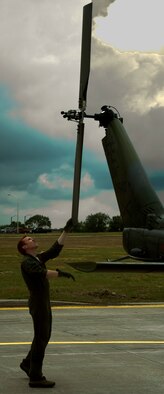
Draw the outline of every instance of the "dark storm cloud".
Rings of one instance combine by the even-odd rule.
[[[15,188],[19,190],[27,190],[29,186],[35,183],[40,174],[51,171],[54,167],[59,167],[68,161],[71,166],[73,165],[73,144],[68,141],[64,145],[64,141],[47,136],[41,133],[37,130],[28,126],[25,122],[19,120],[12,116],[12,109],[14,109],[16,105],[10,98],[8,91],[1,86],[0,93],[0,137],[1,141],[0,148],[0,169],[1,173],[0,182],[0,187],[2,188],[6,187]]]
[[[75,140],[74,142],[44,135],[37,130],[28,126],[25,122],[19,120],[12,116],[12,110],[16,104],[11,100],[8,92],[3,87],[0,92],[1,99],[0,118],[0,135],[1,139],[0,150],[0,169],[1,173],[0,182],[0,186],[1,190],[5,188],[15,189],[19,191],[25,191],[37,195],[37,194],[44,199],[58,199],[63,198],[67,199],[71,197],[72,189],[72,184],[74,168]],[[105,161],[96,158],[96,156],[92,155],[89,149],[85,149],[83,159],[82,178],[87,172],[94,184],[87,187],[82,192],[82,196],[88,196],[98,192],[98,190],[111,187],[110,179]]]
[[[31,129],[23,123],[12,120],[10,124],[9,119],[0,119],[0,133],[1,137],[0,154],[1,177],[0,182],[1,186],[7,185],[15,186],[21,189],[28,186],[29,183],[33,183],[41,173],[47,171],[56,166],[60,166],[65,159],[69,160],[71,165],[72,165],[70,150],[71,149],[73,157],[73,148],[72,144],[68,142],[65,146],[64,141],[60,141],[44,135],[33,129]],[[5,168],[5,172],[1,171]]]

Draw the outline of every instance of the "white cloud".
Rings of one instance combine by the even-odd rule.
[[[108,15],[108,9],[109,5],[113,3],[116,0],[93,0],[93,16],[94,18],[99,16],[103,16],[104,17]]]
[[[48,174],[43,174],[41,175],[40,175],[38,179],[38,183],[42,186],[43,186],[49,189],[54,189],[55,185],[54,182],[50,182],[48,179]]]
[[[89,173],[86,172],[82,177],[81,182],[81,191],[87,191],[94,186],[94,182]]]
[[[0,80],[12,89],[13,98],[17,100],[20,106],[15,109],[15,114],[22,117],[28,124],[52,135],[65,135],[67,138],[69,134],[68,128],[62,119],[60,113],[61,110],[70,106],[76,107],[78,100],[78,90],[80,63],[80,50],[82,19],[82,6],[86,4],[85,0],[78,1],[72,0],[65,3],[63,8],[62,2],[49,0],[45,1],[42,0],[34,2],[30,0],[24,0],[23,2],[19,0],[6,0],[1,2],[0,7],[1,16],[0,33],[1,73]]]
[[[163,46],[163,36],[162,32],[164,7],[163,0],[149,1],[151,0],[139,0],[135,1],[127,0],[117,0],[110,3],[112,3],[108,9],[108,15],[105,19],[101,17],[96,18],[96,33],[98,37],[105,42],[122,51],[129,51],[131,50],[148,52],[161,51]]]
[[[106,213],[107,214],[111,217],[119,213],[118,205],[116,199],[115,194],[113,190],[109,190],[111,191],[104,191],[100,192],[97,196],[85,199],[86,200],[81,200],[80,205],[79,213],[79,217],[83,220],[90,214],[94,214],[98,212]]]
[[[73,179],[69,180],[65,178],[60,176],[54,171],[52,174],[48,174],[46,173],[42,174],[39,176],[37,181],[39,185],[40,186],[50,190],[57,190],[59,191],[63,189],[68,189],[71,193],[73,186]],[[94,182],[89,173],[86,172],[81,178],[81,191],[84,192],[88,192],[90,188],[91,188],[94,186]]]
[[[44,65],[45,64],[52,64],[54,65],[59,64],[59,58],[53,55],[49,55],[45,56],[35,57],[31,60],[35,63],[39,63]]]

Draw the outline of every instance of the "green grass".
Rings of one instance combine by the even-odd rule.
[[[68,237],[65,245],[59,257],[47,263],[47,267],[51,269],[59,268],[69,271],[74,274],[76,281],[74,282],[65,278],[60,278],[56,280],[51,280],[50,286],[51,290],[51,299],[58,301],[95,303],[100,305],[113,304],[132,302],[164,302],[163,273],[146,274],[142,273],[98,273],[94,272],[90,273],[85,273],[73,270],[66,264],[70,262],[91,261],[103,261],[109,258],[116,258],[125,254],[122,245],[122,239],[119,233],[113,234],[109,233],[101,234],[76,234],[72,233]],[[28,298],[28,293],[21,274],[20,267],[21,257],[18,253],[16,247],[17,242],[20,236],[16,235],[0,235],[0,299],[24,299]],[[40,246],[39,250],[43,250],[47,248],[57,239],[59,234],[55,234],[35,235]]]

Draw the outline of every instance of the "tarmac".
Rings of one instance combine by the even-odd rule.
[[[33,335],[32,321],[28,311],[26,299],[20,302],[1,300],[0,305],[0,337],[0,394],[24,394],[32,392],[53,392],[57,394],[156,394],[164,394],[164,304],[112,305],[107,306],[71,305],[62,305],[56,304],[52,305],[53,321],[53,326],[51,338],[47,348],[44,363],[44,373],[47,378],[56,381],[56,387],[47,389],[30,388],[28,384],[28,378],[19,367],[21,361],[28,351]]]

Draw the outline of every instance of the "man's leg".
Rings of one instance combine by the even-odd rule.
[[[45,353],[45,350],[50,338],[51,332],[51,324],[52,322],[51,311],[45,312],[44,314],[43,311],[36,313],[32,316],[33,320],[34,328],[34,338],[32,344],[31,349],[27,356],[26,360],[28,361],[30,358],[30,368],[29,372],[30,380],[38,380],[42,378],[42,369],[43,361]]]
[[[47,316],[39,316],[39,318],[35,316],[33,320],[34,322],[34,331],[35,335],[31,348],[30,374],[30,379],[29,386],[34,388],[38,387],[45,388],[49,388],[54,387],[55,383],[54,381],[48,381],[42,374],[42,367],[45,350],[46,347],[50,338],[51,330],[51,324],[52,320],[51,313],[50,311]]]
[[[52,320],[51,311],[46,314],[46,315],[37,317],[35,315],[31,318],[33,318],[34,330],[34,338],[32,343],[31,348],[27,355],[22,361],[20,364],[20,368],[29,376],[30,376],[30,369],[32,369],[32,376],[36,374],[38,376],[42,376],[42,365],[45,352],[45,349],[47,345],[51,335],[51,330]],[[32,354],[32,362],[31,359],[31,352]]]

